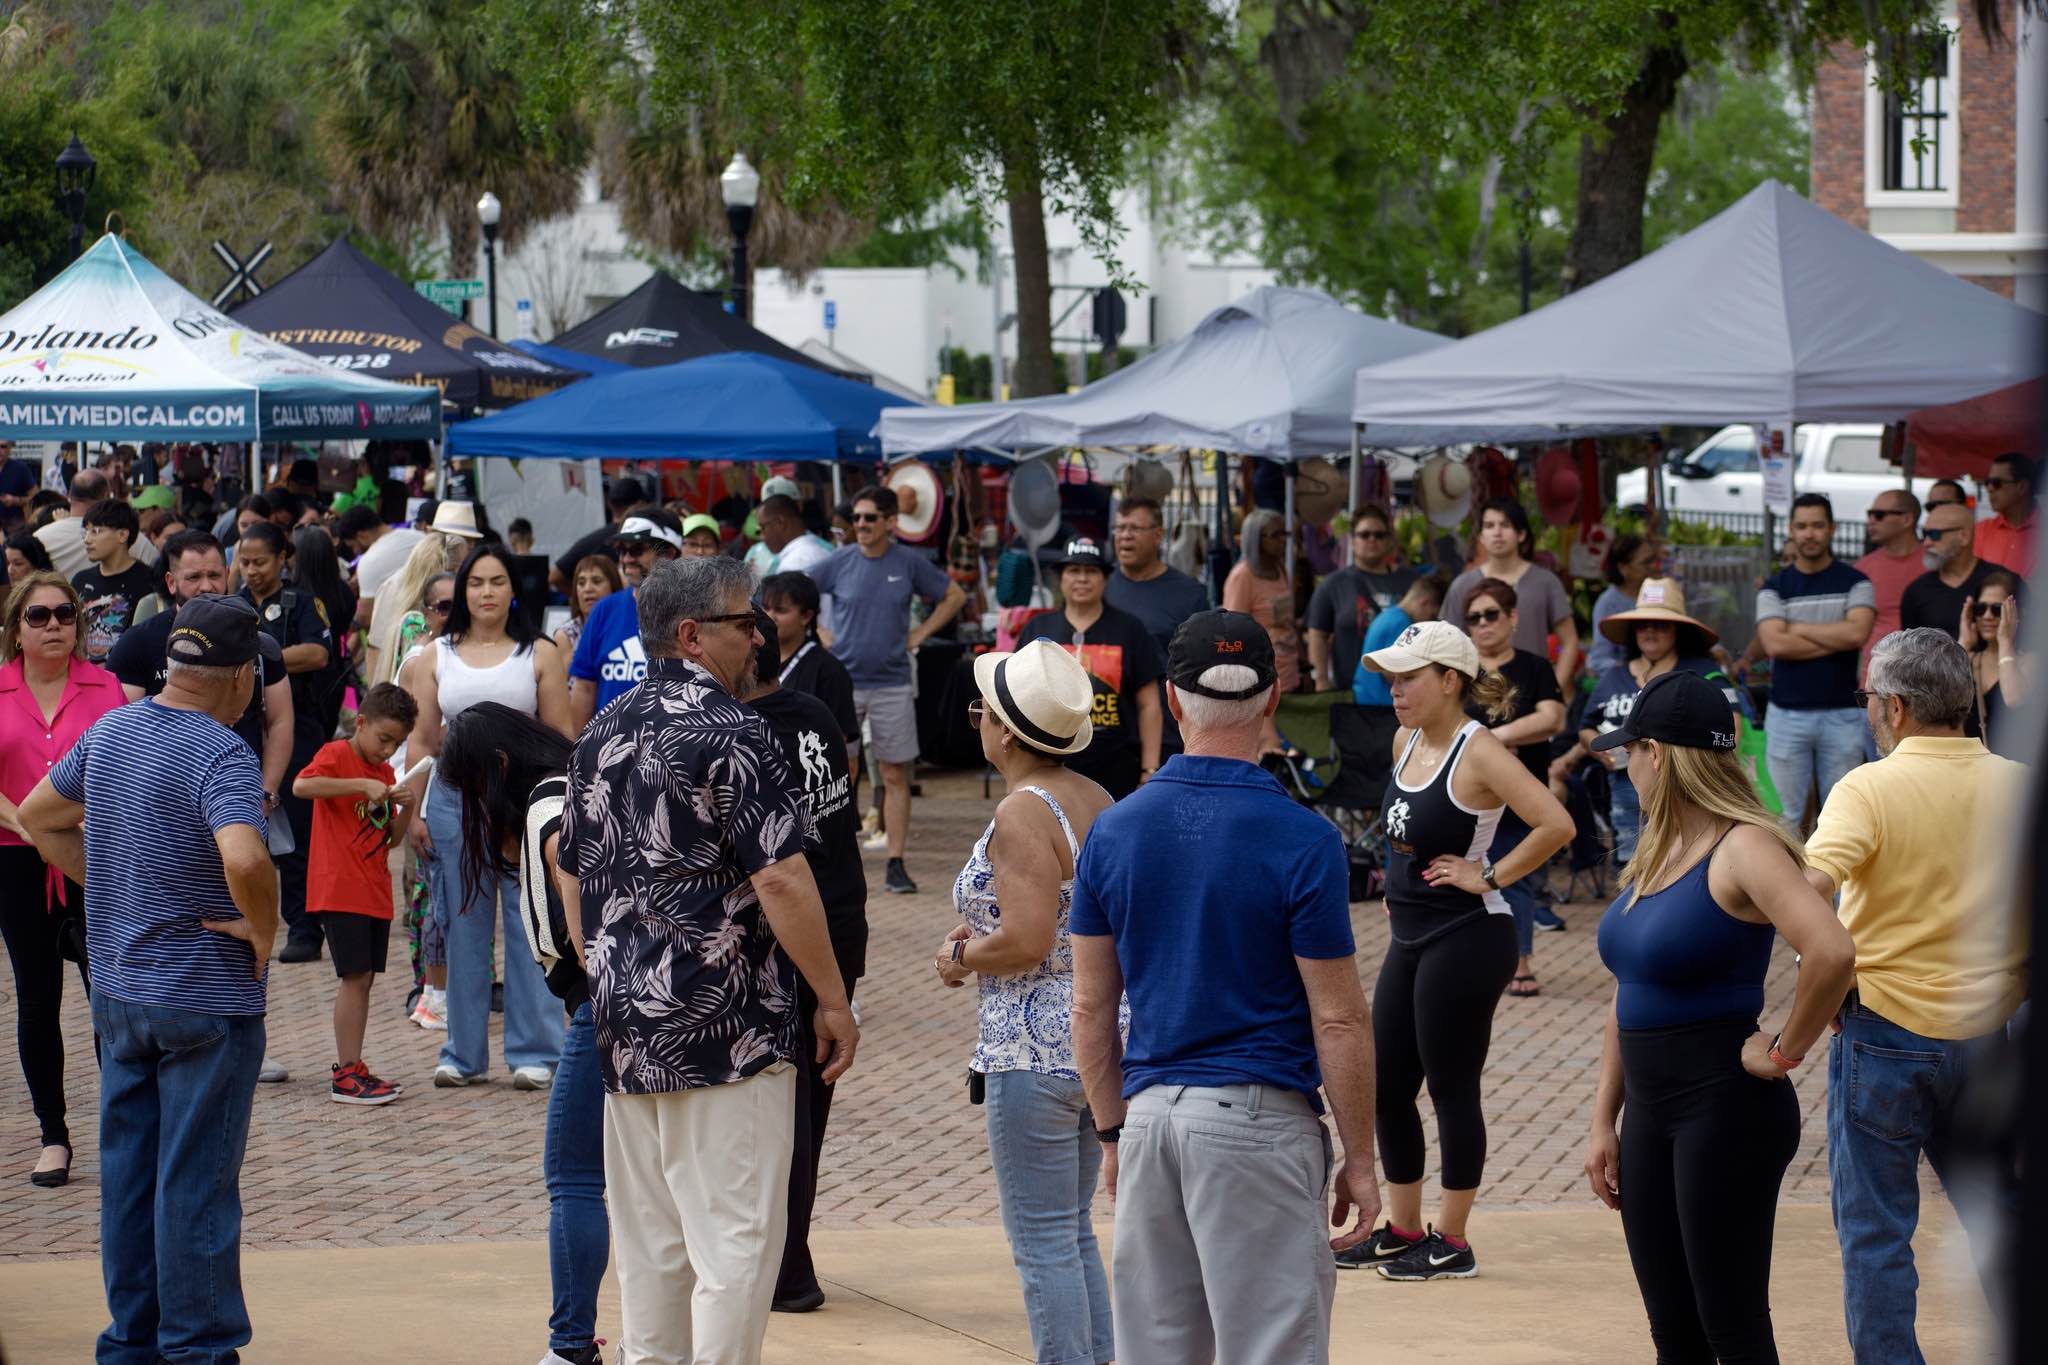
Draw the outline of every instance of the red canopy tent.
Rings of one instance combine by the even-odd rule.
[[[1915,477],[1974,478],[1988,474],[1993,457],[2010,450],[2039,457],[2048,446],[2048,382],[2038,378],[1969,400],[1915,412],[1908,420],[1907,438],[1913,446]]]

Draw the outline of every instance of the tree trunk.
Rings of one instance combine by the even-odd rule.
[[[1600,130],[1582,135],[1576,220],[1566,255],[1565,292],[1581,289],[1637,260],[1643,251],[1643,207],[1662,120],[1675,103],[1678,87],[1690,64],[1684,53],[1673,44],[1650,49],[1620,108],[1601,121]]]
[[[1006,167],[1005,182],[1009,209],[1011,243],[1015,258],[1017,361],[1010,377],[1013,397],[1034,397],[1058,392],[1053,355],[1050,268],[1045,224],[1042,177],[1034,155],[1013,158]]]

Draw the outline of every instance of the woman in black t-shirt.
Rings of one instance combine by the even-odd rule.
[[[1547,784],[1550,739],[1564,730],[1565,706],[1551,664],[1539,655],[1514,647],[1518,599],[1514,587],[1496,578],[1483,579],[1467,598],[1462,623],[1477,648],[1482,668],[1503,675],[1512,688],[1507,719],[1497,721],[1468,706],[1468,716],[1489,724],[1495,737],[1512,749],[1537,780]],[[1520,959],[1507,993],[1520,998],[1540,993],[1531,962],[1541,869],[1503,888],[1515,922]],[[1529,828],[1510,810],[1503,812],[1490,854],[1497,860],[1527,837]]]
[[[854,688],[846,668],[823,644],[816,629],[822,602],[817,584],[804,573],[793,571],[770,575],[761,582],[759,599],[774,621],[782,667],[779,680],[783,686],[815,696],[827,706],[846,741],[850,758],[858,751],[860,730],[853,699]]]

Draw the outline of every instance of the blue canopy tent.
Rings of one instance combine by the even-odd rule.
[[[598,356],[587,355],[550,344],[526,339],[514,339],[507,344],[556,367],[594,376],[619,372],[632,367],[625,363]]]
[[[499,413],[450,426],[446,451],[453,457],[495,456],[528,459],[589,459],[871,462],[882,456],[874,430],[884,409],[914,404],[871,386],[755,352],[728,352],[666,365],[598,376]]]

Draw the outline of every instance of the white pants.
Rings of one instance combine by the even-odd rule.
[[[619,1360],[625,1365],[758,1365],[788,1225],[787,1184],[793,1149],[796,1070],[782,1062],[746,1081],[658,1095],[607,1095],[604,1144],[607,1192],[623,1315]]]

